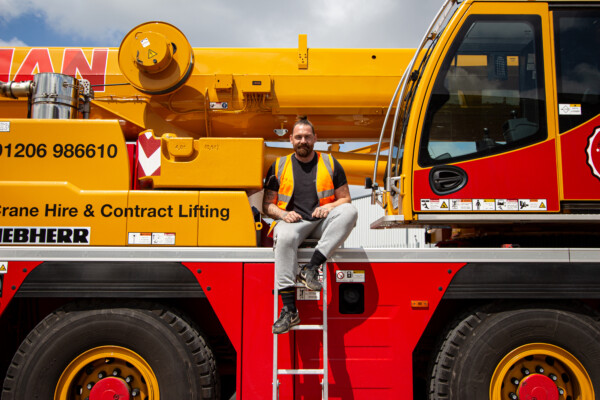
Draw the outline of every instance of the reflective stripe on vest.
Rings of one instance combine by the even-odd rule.
[[[335,190],[333,180],[333,158],[330,154],[323,155],[317,151],[318,161],[317,166],[316,187],[317,195],[319,199],[319,205],[321,206],[335,201]],[[279,186],[277,206],[282,210],[286,209],[292,197],[294,188],[293,168],[290,168],[291,164],[291,157],[293,154],[287,156],[278,158],[275,164],[275,174],[279,182]]]

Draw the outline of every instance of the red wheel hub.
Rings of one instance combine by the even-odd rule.
[[[109,377],[102,379],[96,383],[90,392],[89,400],[131,400],[129,388],[126,382],[122,379],[115,377]]]
[[[538,374],[533,374],[524,378],[521,382],[518,392],[519,400],[559,400],[558,388],[553,380],[544,375]]]

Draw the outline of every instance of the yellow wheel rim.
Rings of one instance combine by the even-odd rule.
[[[493,374],[490,385],[490,400],[503,400],[512,399],[524,400],[518,395],[524,391],[524,382],[536,375],[545,382],[546,387],[555,385],[559,400],[594,400],[595,398],[592,382],[586,370],[576,357],[567,351],[555,345],[543,343],[532,343],[516,348],[510,352],[501,360]]]
[[[115,346],[101,346],[89,350],[79,355],[69,364],[60,377],[55,391],[54,400],[83,400],[89,397],[93,386],[103,379],[111,377],[118,378],[127,384],[132,395],[137,394],[132,398],[144,400],[158,400],[160,397],[157,379],[149,364],[138,354],[126,348]]]

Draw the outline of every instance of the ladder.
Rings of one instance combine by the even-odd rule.
[[[322,330],[323,336],[323,351],[322,368],[318,369],[278,369],[278,335],[273,333],[273,393],[272,400],[279,400],[279,375],[321,375],[322,399],[328,400],[328,346],[327,323],[327,262],[322,265],[323,282],[322,297],[323,301],[322,316],[322,325],[315,325],[301,324],[290,328],[290,330]],[[274,299],[274,322],[278,317],[278,290],[275,282]],[[303,284],[298,283],[295,288],[304,287]]]

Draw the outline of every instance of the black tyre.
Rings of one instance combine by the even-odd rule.
[[[600,394],[600,331],[596,317],[582,310],[566,310],[542,307],[499,309],[493,306],[489,306],[465,317],[448,333],[440,348],[433,367],[430,380],[430,400],[498,400],[543,398],[560,400],[571,399],[589,400]]]
[[[113,398],[127,398],[154,400],[211,399],[219,398],[219,387],[213,355],[202,335],[193,326],[172,310],[144,303],[132,303],[124,305],[75,305],[59,309],[42,320],[23,342],[13,358],[3,385],[2,400],[27,400],[38,399],[83,400],[87,398],[104,398],[110,393]]]

